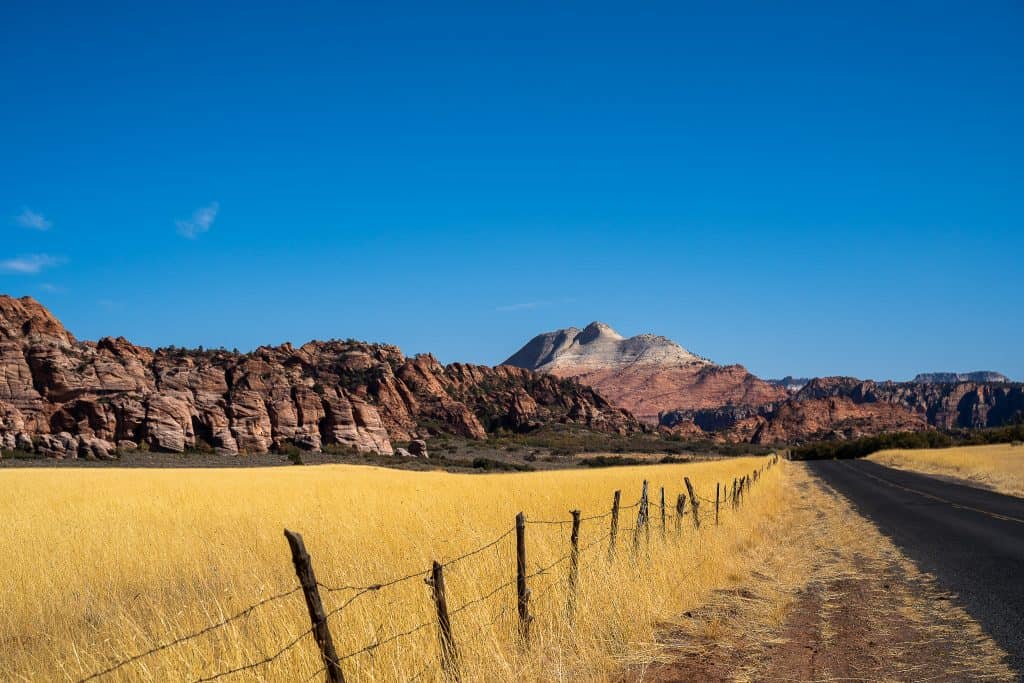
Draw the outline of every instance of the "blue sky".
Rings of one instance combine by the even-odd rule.
[[[84,3],[6,2],[0,8],[0,250],[0,292],[40,298],[80,339],[122,334],[139,343],[240,347],[335,336],[393,342],[409,353],[431,351],[444,361],[499,362],[538,332],[602,319],[626,334],[655,331],[720,362],[741,362],[762,376],[843,374],[900,380],[921,371],[995,369],[1024,380],[1024,259],[1024,7],[1019,3],[576,3],[442,4]]]

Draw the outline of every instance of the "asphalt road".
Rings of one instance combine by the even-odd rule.
[[[1010,656],[1010,665],[1024,674],[1024,500],[921,475],[888,468],[865,460],[809,461],[810,469],[851,501],[860,513],[871,520],[905,552],[922,570],[932,573],[942,587],[959,595],[962,606]]]

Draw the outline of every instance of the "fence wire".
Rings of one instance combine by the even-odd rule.
[[[219,629],[231,623],[247,616],[261,606],[289,596],[301,590],[301,585],[292,589],[276,594],[263,599],[249,606],[233,615],[199,630],[179,637],[148,650],[119,661],[103,670],[99,671],[79,680],[78,683],[84,683],[112,673],[132,663],[151,655],[189,641]]]
[[[313,632],[313,628],[310,627],[273,654],[266,657],[258,661],[237,667],[202,678],[197,679],[192,683],[209,683],[224,677],[263,666],[272,662],[294,647],[306,636]]]
[[[290,596],[302,590],[301,586],[266,597],[232,615],[212,624],[121,660],[78,681],[86,683],[115,672],[146,657],[190,641],[244,618],[262,606]],[[423,570],[368,585],[331,585],[317,581],[318,587],[329,593],[355,591],[344,602],[326,614],[325,621],[342,612],[363,596],[409,581],[426,578],[432,570]],[[689,509],[675,515],[678,520],[692,513],[697,521],[711,519],[723,507],[734,509],[757,479],[751,477],[742,489],[726,490],[725,495],[716,500],[696,495]],[[270,664],[298,645],[315,627],[309,627],[272,654],[255,661],[197,679],[192,683],[207,683]],[[610,531],[596,539],[527,574],[525,580],[545,575],[576,554],[578,568],[592,567],[597,558],[585,563],[580,561],[584,553],[610,540],[614,532]],[[419,632],[435,623],[432,619],[337,657],[338,664]],[[444,562],[440,566],[447,568],[495,547],[516,532],[513,526],[491,541]],[[517,578],[499,585],[487,593],[460,605],[449,613],[449,618],[483,603],[516,584]],[[620,527],[616,531],[623,535],[640,530],[650,530],[652,524],[648,514],[642,514],[636,526]],[[526,520],[527,525],[569,526],[575,521],[571,518],[563,520]],[[537,601],[555,587],[567,582],[565,578],[556,578],[538,591],[532,600]],[[661,508],[660,504],[641,499],[631,505],[618,507],[618,512],[647,507]],[[512,610],[513,603],[508,603],[483,627],[491,627]],[[608,512],[579,518],[580,523],[613,517],[615,509]],[[680,580],[693,576],[709,558],[702,558]],[[716,511],[700,512],[700,501],[716,505]],[[305,680],[309,682],[328,670],[325,664]],[[415,680],[434,667],[429,664],[409,680]]]

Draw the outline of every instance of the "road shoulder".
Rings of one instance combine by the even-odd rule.
[[[763,558],[761,569],[735,588],[718,592],[707,604],[662,629],[664,656],[651,666],[630,670],[626,681],[737,681],[849,679],[883,680],[1018,680],[1006,663],[1006,655],[930,576],[919,572],[882,533],[852,509],[847,501],[797,463],[791,463],[794,498],[793,514],[805,516],[807,523],[783,543],[775,556]]]

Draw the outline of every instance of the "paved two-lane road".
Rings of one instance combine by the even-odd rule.
[[[941,586],[959,595],[962,605],[996,642],[1010,654],[1010,664],[1019,672],[1024,672],[1024,500],[886,467],[865,460],[809,461],[810,469],[852,502],[859,512],[871,520],[888,536],[922,569],[936,576]]]

